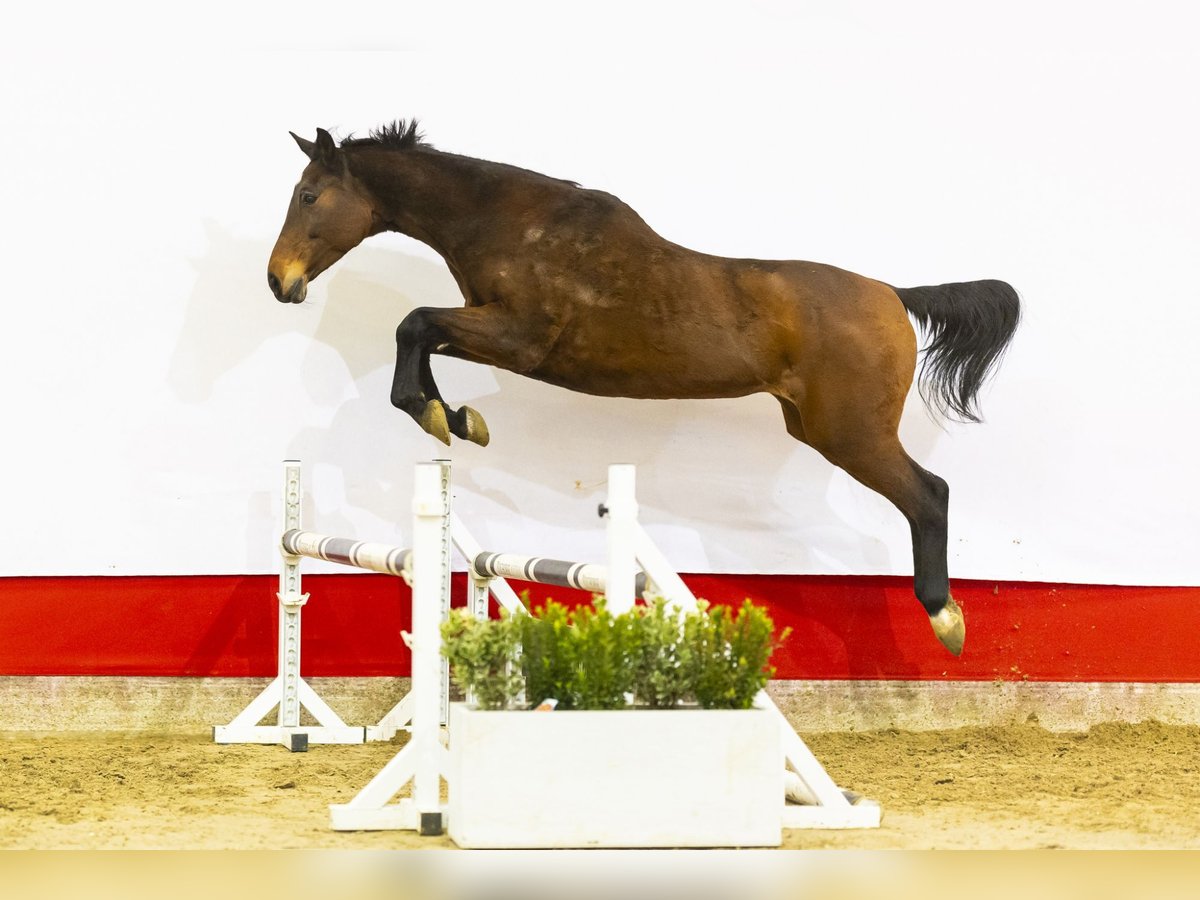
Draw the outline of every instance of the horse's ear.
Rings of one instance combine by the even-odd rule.
[[[310,158],[336,173],[344,166],[336,144],[330,133],[324,129],[317,127],[317,138],[315,144],[315,155]]]
[[[315,143],[300,137],[292,132],[288,132],[300,148],[310,160],[315,159],[316,151],[316,147]]]

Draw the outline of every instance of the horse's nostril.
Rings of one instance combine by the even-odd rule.
[[[272,293],[278,296],[281,290],[281,286],[278,278],[272,273],[268,273],[268,283]]]

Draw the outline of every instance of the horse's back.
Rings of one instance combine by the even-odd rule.
[[[480,270],[479,291],[467,292],[470,305],[498,299],[531,321],[551,321],[539,363],[522,374],[578,391],[602,395],[653,398],[732,397],[776,389],[781,382],[817,367],[869,358],[887,331],[895,334],[888,340],[913,341],[912,330],[895,292],[886,285],[833,266],[803,261],[739,259],[703,254],[661,238],[628,204],[606,192],[550,185],[542,196],[525,196],[510,220],[516,225]]]

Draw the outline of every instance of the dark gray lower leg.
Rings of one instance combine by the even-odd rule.
[[[937,614],[945,605],[949,596],[947,553],[948,547],[948,486],[944,480],[914,464],[913,468],[925,489],[917,510],[907,515],[912,533],[914,568],[914,592],[929,615]]]
[[[483,445],[489,442],[489,434],[483,419],[475,410],[465,406],[458,409],[448,409],[433,377],[430,362],[430,350],[442,346],[434,316],[443,311],[417,309],[408,314],[396,330],[397,358],[391,394],[392,404],[410,415],[423,430],[449,445],[451,435]]]

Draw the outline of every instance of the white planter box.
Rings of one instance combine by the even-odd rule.
[[[656,710],[513,712],[480,711],[453,703],[450,710],[448,831],[453,840],[463,848],[700,847],[777,846],[781,843],[784,759],[778,718],[769,710]]]

